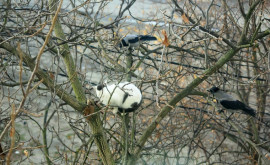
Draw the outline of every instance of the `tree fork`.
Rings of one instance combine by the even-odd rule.
[[[102,161],[105,165],[109,165],[114,164],[114,161],[111,154],[109,146],[106,140],[106,138],[102,124],[101,120],[100,119],[99,113],[96,113],[91,116],[90,120],[88,120],[92,130],[95,137],[95,142],[98,148]],[[77,99],[79,103],[86,103],[86,97],[82,86],[81,83],[78,78],[74,62],[70,52],[68,44],[66,43],[67,44],[60,45],[60,53],[64,60],[65,64],[67,68],[67,72],[70,80],[71,80],[71,84]],[[60,22],[57,18],[54,28],[55,35],[62,40],[66,40],[65,35]],[[55,0],[49,0],[49,9],[52,13],[56,11],[57,1]],[[84,108],[84,112],[86,111],[88,107]],[[96,107],[90,106],[91,110],[92,109]],[[57,42],[61,42],[60,40]]]

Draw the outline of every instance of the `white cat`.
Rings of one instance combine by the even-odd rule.
[[[142,99],[142,95],[140,90],[133,84],[129,82],[122,82],[124,83],[120,83],[117,85],[113,84],[111,85],[101,84],[95,87],[96,93],[103,105],[108,105],[115,108],[114,111],[127,112],[132,112],[136,110],[140,106]]]

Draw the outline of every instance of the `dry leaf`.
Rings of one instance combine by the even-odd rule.
[[[270,154],[266,154],[265,156],[269,161],[270,159]]]
[[[53,72],[49,72],[49,75],[52,80],[56,79],[55,78],[54,73]]]
[[[93,105],[89,105],[84,109],[84,113],[83,111],[85,118],[86,116],[87,120],[91,120],[91,116],[95,111],[95,107]]]
[[[26,150],[24,150],[24,154],[27,158],[29,156],[29,152]]]
[[[167,34],[165,30],[162,30],[162,34],[164,35],[164,39],[162,43],[164,45],[167,47],[171,44],[170,43],[168,39]]]
[[[156,135],[156,139],[159,139],[161,135],[160,131],[157,131]]]
[[[148,34],[147,30],[143,30],[143,34],[146,35]]]
[[[201,20],[200,23],[200,25],[204,27],[206,24],[206,20]]]
[[[189,20],[185,14],[181,14],[183,15],[181,16],[183,20],[185,23],[189,23]]]

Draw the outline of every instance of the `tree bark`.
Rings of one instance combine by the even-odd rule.
[[[102,160],[103,164],[108,165],[114,164],[114,162],[109,146],[107,142],[106,137],[102,123],[100,119],[99,113],[92,114],[88,114],[91,113],[95,112],[96,108],[92,105],[87,106],[83,111],[87,116],[91,115],[91,117],[86,117],[88,120],[89,125],[90,125],[93,132],[92,132],[94,136],[94,140],[98,148],[100,156]],[[82,103],[86,103],[86,97],[81,83],[78,78],[74,62],[70,52],[68,44],[67,43],[59,46],[60,48],[60,53],[62,57],[64,60],[67,70],[68,76],[78,102]],[[55,36],[61,39],[57,41],[61,44],[61,40],[66,40],[65,35],[60,22],[58,18],[55,24],[54,28]],[[49,0],[49,8],[51,12],[56,12],[57,0]],[[91,109],[95,109],[92,112]],[[90,107],[90,112],[89,110]]]

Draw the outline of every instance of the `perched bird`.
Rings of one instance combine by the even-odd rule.
[[[157,38],[153,36],[149,35],[134,35],[128,34],[130,35],[127,35],[121,40],[119,46],[121,47],[119,48],[126,47],[138,47],[142,42],[146,41],[150,41],[157,40]]]
[[[216,88],[215,86],[208,90],[207,91],[209,92],[214,95],[214,96],[220,105],[224,108],[232,112],[238,111],[239,110],[248,115],[255,117],[256,115],[255,110],[248,106],[242,102],[236,99],[232,96],[221,90],[217,87]]]
[[[140,90],[133,84],[129,82],[124,82],[122,83],[109,85],[103,84],[101,84],[95,87],[97,96],[98,96],[103,105],[109,105],[110,107],[114,107],[114,113],[118,112],[118,111],[127,113],[132,112],[139,108],[140,105],[142,101],[142,95]]]

